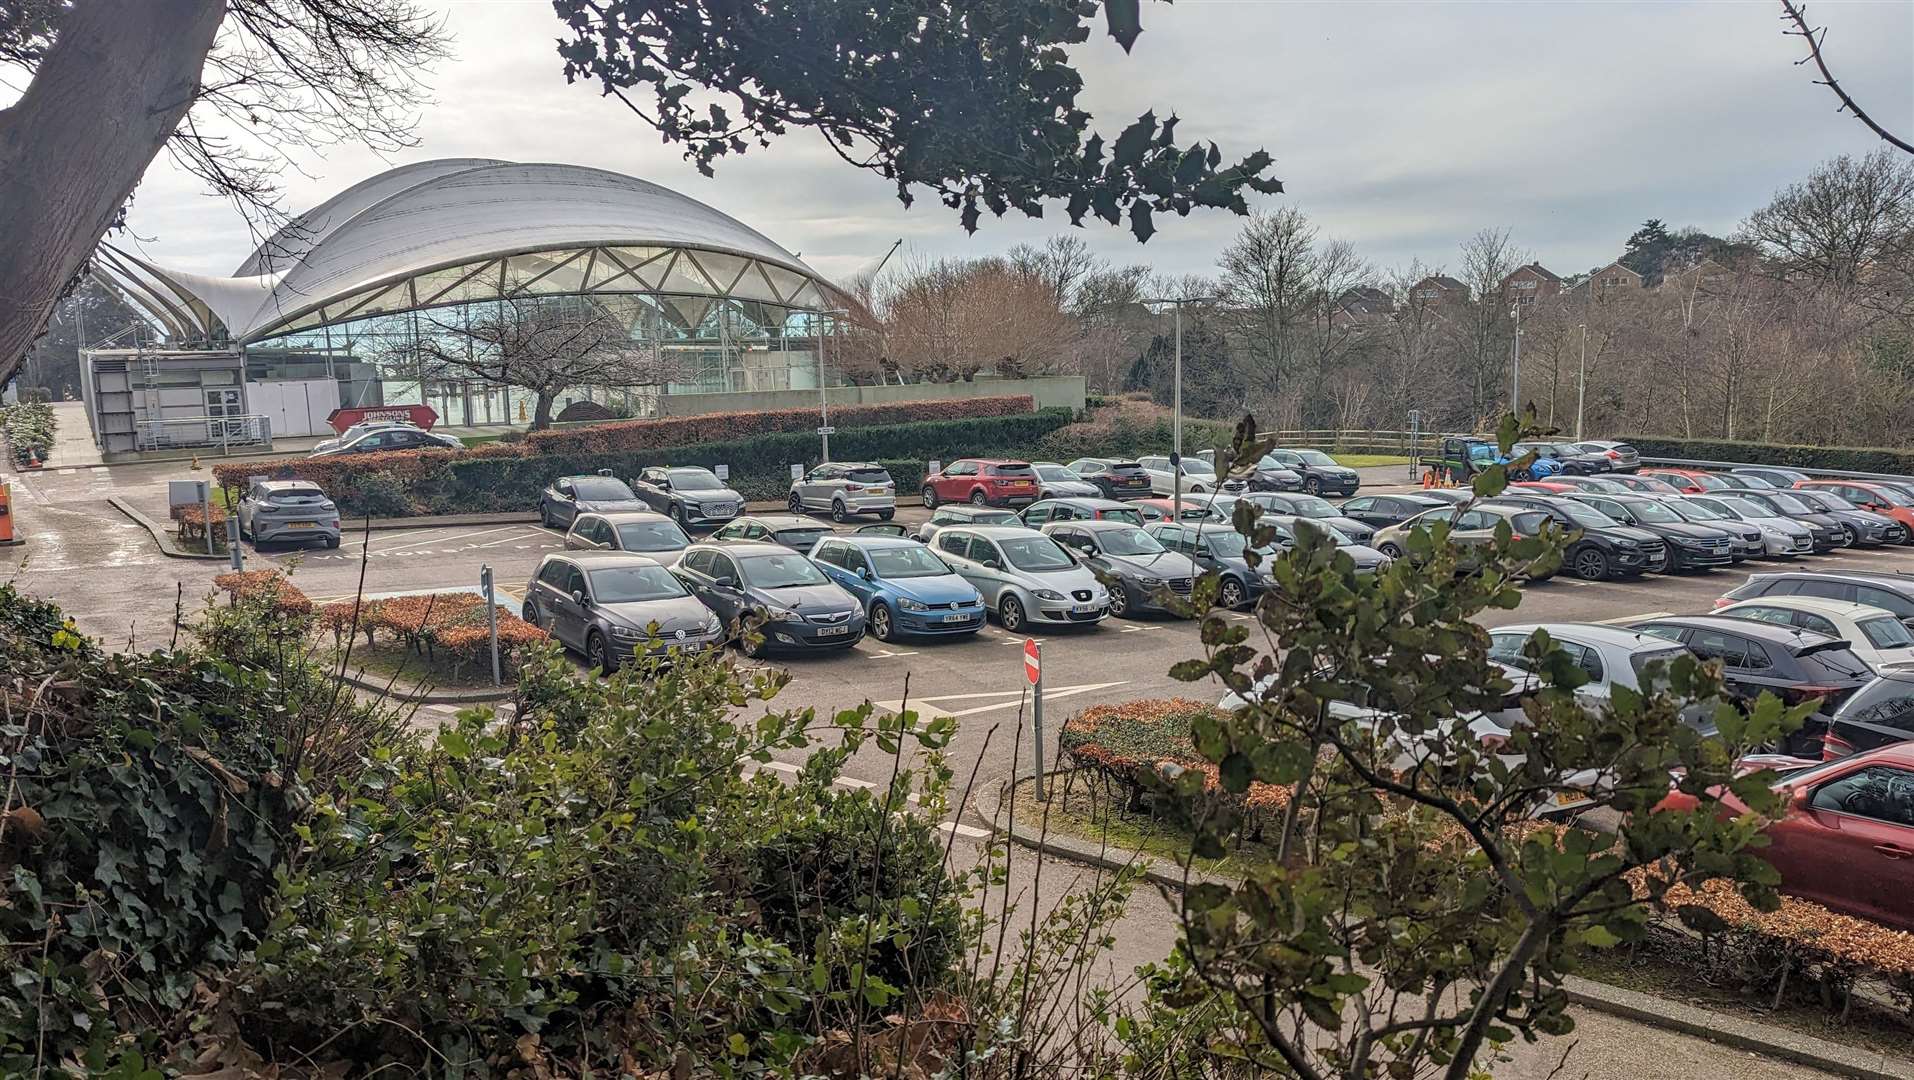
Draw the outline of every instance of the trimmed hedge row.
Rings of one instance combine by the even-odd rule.
[[[410,451],[286,461],[266,466],[265,476],[309,479],[324,488],[347,516],[403,517],[422,514],[530,510],[544,487],[559,476],[593,474],[604,468],[621,478],[632,478],[644,467],[657,465],[730,466],[730,484],[748,499],[782,499],[789,488],[789,464],[815,464],[820,447],[815,432],[805,431],[638,451],[519,454],[514,447],[481,447],[468,451]],[[912,493],[922,482],[925,461],[997,452],[1016,453],[1071,421],[1068,409],[1047,409],[1042,412],[842,429],[832,436],[832,455],[836,460],[880,462],[890,469],[901,493]],[[223,484],[238,485],[263,469],[257,463],[215,466],[215,475]]]
[[[1258,833],[1265,817],[1288,806],[1292,792],[1290,787],[1254,782],[1243,796],[1228,795],[1221,786],[1216,766],[1197,751],[1192,740],[1195,726],[1207,716],[1220,713],[1213,705],[1187,699],[1141,699],[1116,704],[1091,706],[1066,721],[1060,736],[1060,750],[1074,767],[1102,775],[1129,794],[1133,806],[1139,802],[1145,790],[1140,773],[1158,772],[1165,763],[1204,774],[1206,793],[1235,805],[1248,818],[1252,835]]]
[[[1774,465],[1808,469],[1831,469],[1914,476],[1914,450],[1860,447],[1833,447],[1646,436],[1625,439],[1644,456]]]
[[[1172,424],[1166,419],[1145,423],[1119,419],[1108,423],[1089,422],[1072,424],[1058,430],[1038,443],[1029,453],[1031,459],[1066,463],[1080,457],[1136,457],[1144,454],[1167,454],[1173,444]],[[1185,418],[1183,428],[1185,453],[1192,456],[1205,449],[1223,450],[1233,445],[1234,424]]]
[[[541,431],[529,434],[522,444],[529,453],[543,454],[657,450],[749,436],[782,433],[816,433],[819,411],[809,408],[723,413],[606,423],[583,428]],[[842,406],[831,410],[832,426],[846,428],[1033,413],[1035,400],[1029,396],[1002,395],[957,399]]]

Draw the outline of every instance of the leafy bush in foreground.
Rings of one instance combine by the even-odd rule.
[[[16,466],[25,466],[35,455],[43,463],[48,460],[53,443],[57,424],[53,410],[46,402],[22,402],[9,406],[0,406],[0,441],[5,443]]]

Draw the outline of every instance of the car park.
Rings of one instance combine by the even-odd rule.
[[[579,513],[643,511],[650,507],[628,485],[607,473],[602,474],[565,476],[557,478],[542,491],[538,511],[541,522],[546,528],[568,528]]]
[[[819,540],[833,534],[833,530],[809,518],[786,515],[754,515],[735,519],[712,534],[711,540],[726,542],[751,542],[774,543],[801,553],[808,553]]]
[[[1335,527],[1320,520],[1289,515],[1266,514],[1258,518],[1256,524],[1259,529],[1265,527],[1272,530],[1276,547],[1282,551],[1292,550],[1296,546],[1299,527],[1306,525],[1326,533],[1340,551],[1349,555],[1359,573],[1375,573],[1387,569],[1393,560],[1391,556],[1369,545],[1357,542]]]
[[[1862,572],[1827,572],[1783,571],[1753,574],[1742,584],[1716,600],[1715,607],[1719,609],[1735,602],[1758,598],[1798,595],[1856,602],[1887,610],[1914,630],[1914,577],[1895,574],[1873,574]]]
[[[1150,475],[1135,460],[1104,458],[1081,458],[1069,463],[1067,467],[1075,474],[1098,487],[1103,497],[1117,499],[1146,497],[1152,493]]]
[[[832,581],[863,603],[870,634],[887,643],[902,637],[972,636],[985,625],[985,609],[981,593],[927,547],[913,540],[859,535],[826,538],[812,550],[811,558]]]
[[[1214,574],[1218,576],[1217,603],[1227,609],[1238,609],[1253,603],[1270,583],[1270,561],[1277,553],[1273,550],[1263,551],[1257,567],[1250,567],[1248,560],[1248,540],[1234,529],[1220,525],[1162,521],[1145,526],[1145,530],[1164,547],[1192,558],[1200,576]]]
[[[1252,491],[1288,491],[1301,490],[1304,477],[1277,455],[1270,453],[1259,458],[1250,471],[1245,486]]]
[[[694,649],[721,641],[724,629],[719,617],[701,603],[669,569],[645,555],[608,551],[570,551],[545,555],[527,586],[522,611],[523,620],[548,631],[560,644],[583,654],[593,669],[611,673],[641,645],[659,653],[673,646]]]
[[[1876,673],[1892,667],[1914,667],[1914,634],[1891,611],[1855,602],[1797,595],[1780,595],[1743,601],[1716,609],[1714,614],[1763,621],[1849,641],[1851,649]]]
[[[1827,493],[1843,499],[1862,510],[1888,517],[1903,526],[1902,543],[1914,542],[1914,501],[1891,485],[1857,480],[1809,480],[1797,482],[1794,489]]]
[[[1806,473],[1793,469],[1775,466],[1736,466],[1727,470],[1727,478],[1732,481],[1735,477],[1749,477],[1765,481],[1772,487],[1783,489],[1790,488],[1799,482],[1810,478]]]
[[[1809,528],[1813,538],[1813,552],[1818,554],[1849,546],[1851,542],[1850,533],[1838,519],[1815,508],[1789,491],[1746,488],[1737,488],[1713,492],[1715,496],[1739,498]]]
[[[1257,463],[1260,469],[1262,462],[1273,460],[1301,477],[1301,490],[1314,495],[1328,494],[1345,496],[1355,494],[1360,486],[1360,478],[1356,470],[1339,464],[1325,452],[1312,449],[1272,449]]]
[[[1546,632],[1552,646],[1561,650],[1589,679],[1574,690],[1575,697],[1587,708],[1600,710],[1611,706],[1617,689],[1640,694],[1650,692],[1656,665],[1665,665],[1684,655],[1684,646],[1655,635],[1606,624],[1554,622],[1505,625],[1490,630],[1489,660],[1526,672],[1536,667],[1525,650],[1537,631]],[[1696,708],[1688,718],[1700,727],[1710,727],[1705,711]]]
[[[1658,617],[1630,623],[1629,628],[1678,642],[1703,659],[1720,661],[1725,691],[1748,706],[1763,692],[1770,692],[1790,706],[1813,702],[1819,707],[1800,730],[1783,738],[1782,752],[1818,752],[1829,718],[1841,701],[1875,677],[1871,668],[1854,653],[1846,640],[1770,623],[1715,614]]]
[[[1760,529],[1708,506],[1690,501],[1690,496],[1663,496],[1661,501],[1685,521],[1721,530],[1729,533],[1732,543],[1732,562],[1737,564],[1748,558],[1765,556],[1766,552],[1766,540]]]
[[[1427,492],[1384,495],[1363,495],[1343,501],[1337,508],[1341,515],[1373,529],[1397,524],[1417,514],[1448,504],[1447,501]]]
[[[1733,561],[1735,541],[1728,531],[1685,521],[1659,498],[1641,495],[1621,496],[1579,492],[1569,497],[1592,506],[1622,524],[1643,529],[1660,537],[1668,544],[1668,557],[1662,568],[1669,572],[1730,566]]]
[[[1520,506],[1484,502],[1469,506],[1447,507],[1429,511],[1398,525],[1379,530],[1374,537],[1374,549],[1393,560],[1405,557],[1408,549],[1406,538],[1411,531],[1430,528],[1438,524],[1449,524],[1448,541],[1461,551],[1457,569],[1467,572],[1480,568],[1478,562],[1469,556],[1471,549],[1486,548],[1494,543],[1498,524],[1507,523],[1512,537],[1537,536],[1550,526],[1552,519],[1550,514]],[[1543,581],[1554,575],[1550,573],[1531,576],[1532,581]]]
[[[1666,556],[1666,543],[1654,533],[1624,525],[1591,506],[1571,499],[1506,494],[1484,502],[1490,504],[1519,506],[1549,514],[1563,532],[1573,536],[1563,551],[1563,568],[1582,580],[1599,581],[1637,575],[1645,571],[1659,569]]]
[[[622,551],[642,554],[668,566],[674,564],[691,542],[690,536],[673,520],[649,510],[604,513],[594,512],[577,514],[566,536],[566,549]]]
[[[1199,495],[1219,490],[1219,483],[1212,464],[1198,457],[1184,455],[1180,460],[1181,481],[1180,488],[1175,484],[1176,474],[1172,469],[1169,456],[1143,456],[1137,460],[1150,479],[1152,493],[1157,496],[1170,496],[1177,491],[1187,495]]]
[[[1612,470],[1616,472],[1636,472],[1641,466],[1641,460],[1637,449],[1628,443],[1610,440],[1584,440],[1572,444],[1585,453],[1600,454],[1610,461]]]
[[[865,463],[831,463],[827,462],[812,469],[800,479],[793,481],[787,499],[788,508],[795,514],[810,511],[827,511],[835,522],[846,522],[853,516],[874,515],[885,521],[891,520],[896,513],[895,485],[887,469],[880,465]]]
[[[1639,473],[1634,474],[1617,474],[1605,478],[1636,493],[1651,494],[1682,494],[1681,490],[1660,477]]]
[[[992,526],[948,526],[939,531],[932,545],[939,556],[979,591],[1002,627],[1015,635],[1034,625],[1095,625],[1110,614],[1110,595],[1094,574],[1047,535],[1027,529]]]
[[[928,520],[917,528],[916,535],[920,542],[929,543],[941,528],[951,525],[971,525],[1024,527],[1023,519],[1012,510],[976,506],[966,503],[938,506],[931,514]]]
[[[1189,600],[1199,569],[1189,555],[1170,551],[1149,533],[1134,525],[1113,521],[1072,521],[1045,525],[1043,534],[1075,552],[1081,563],[1105,580],[1111,614],[1120,618],[1142,613],[1174,614],[1169,597]]]
[[[1549,482],[1575,490],[1598,492],[1613,494],[1628,494],[1633,490],[1616,480],[1612,474],[1597,475],[1579,475],[1560,473],[1550,478]]]
[[[427,449],[463,449],[463,441],[457,437],[424,430],[408,424],[370,428],[352,436],[326,441],[316,445],[308,456],[313,458],[351,454],[405,451]]]
[[[1552,461],[1558,467],[1555,471],[1565,475],[1592,475],[1612,471],[1612,462],[1605,455],[1583,451],[1573,443],[1532,441],[1522,441],[1512,445],[1510,458],[1518,460],[1532,452],[1538,460]]]
[[[930,509],[946,503],[965,502],[979,506],[1020,507],[1038,500],[1039,486],[1036,475],[1029,463],[1022,461],[972,458],[953,461],[926,478],[921,491],[923,505]]]
[[[650,509],[669,515],[685,528],[723,524],[733,519],[743,510],[745,498],[708,469],[700,467],[648,467],[643,469],[635,486],[636,493]]]
[[[1789,558],[1813,553],[1815,546],[1815,533],[1809,525],[1776,514],[1766,506],[1728,491],[1682,497],[1691,504],[1704,507],[1754,527],[1761,532],[1764,553],[1771,557]]]
[[[1880,672],[1878,677],[1842,702],[1831,719],[1823,741],[1822,756],[1828,760],[1914,740],[1914,668],[1891,668]]]
[[[1784,801],[1779,817],[1763,829],[1767,843],[1754,851],[1777,872],[1780,890],[1835,911],[1914,932],[1914,906],[1907,901],[1914,892],[1914,744],[1898,742],[1828,762],[1796,762],[1773,785]],[[1744,815],[1750,809],[1730,789],[1714,791],[1724,816]],[[1694,796],[1672,791],[1661,803],[1661,808],[1691,810],[1699,805]],[[1771,759],[1755,759],[1745,771],[1778,764]]]
[[[1840,496],[1826,491],[1797,488],[1785,492],[1837,520],[1848,534],[1851,545],[1861,547],[1904,544],[1907,538],[1907,528],[1891,518],[1861,509]]]
[[[1220,494],[1197,498],[1187,497],[1176,503],[1167,497],[1136,500],[1132,504],[1145,523],[1175,519],[1185,521],[1227,522],[1231,513],[1228,508],[1234,505],[1235,497]]]
[[[1685,494],[1719,490],[1734,486],[1730,481],[1703,470],[1671,468],[1650,468],[1641,470],[1640,475],[1657,479],[1675,488],[1679,492]]]
[[[742,643],[749,655],[762,656],[774,651],[818,652],[849,649],[862,639],[866,627],[864,606],[804,556],[776,543],[742,542],[694,544],[680,560],[675,570],[690,590],[737,634],[746,629],[748,620],[757,619],[755,644],[746,636]]]
[[[1089,497],[1061,497],[1047,498],[1024,508],[1020,516],[1024,524],[1036,528],[1053,521],[1088,520],[1114,520],[1140,526],[1145,522],[1137,504],[1093,496]]]
[[[241,537],[257,544],[282,541],[317,542],[332,550],[341,545],[341,522],[337,506],[318,485],[306,480],[254,480],[234,508]]]
[[[1355,543],[1369,544],[1377,532],[1374,527],[1343,513],[1336,507],[1318,496],[1298,493],[1252,493],[1242,498],[1270,513],[1303,517],[1331,525]]]
[[[1032,466],[1039,483],[1039,499],[1078,497],[1102,497],[1102,489],[1096,484],[1082,477],[1063,465],[1050,462],[1033,462]]]

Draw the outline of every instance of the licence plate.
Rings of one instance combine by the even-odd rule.
[[[307,529],[316,528],[317,524],[313,522],[290,522],[287,527],[291,529]]]
[[[942,617],[941,621],[945,623],[955,623],[968,622],[973,617],[967,614],[958,613],[956,614],[947,614]]]
[[[1091,613],[1098,610],[1097,606],[1092,604],[1078,604],[1073,606],[1072,611],[1079,614]]]
[[[817,636],[824,637],[844,636],[849,634],[851,629],[849,625],[842,625],[838,626],[821,627],[817,632]]]
[[[1563,791],[1555,794],[1552,799],[1557,806],[1573,806],[1588,801],[1588,794],[1578,791]]]

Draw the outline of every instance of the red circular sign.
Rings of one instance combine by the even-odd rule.
[[[1027,681],[1034,685],[1040,680],[1040,649],[1038,643],[1035,639],[1026,639],[1023,650],[1024,656],[1024,670]]]

